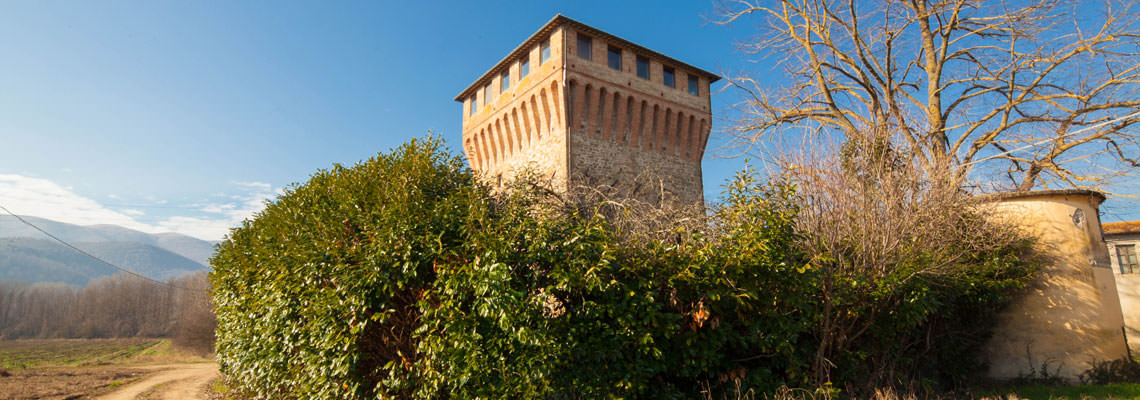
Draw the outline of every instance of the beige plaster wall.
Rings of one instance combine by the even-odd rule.
[[[1117,275],[1117,288],[1121,303],[1121,307],[1124,314],[1128,345],[1134,355],[1140,355],[1140,274],[1129,274],[1125,275]]]
[[[1140,273],[1122,274],[1114,248],[1114,244],[1132,244],[1140,248],[1140,233],[1112,235],[1105,237],[1109,247],[1109,255],[1112,262],[1112,270],[1115,275],[1117,290],[1120,298],[1128,344],[1134,355],[1140,355]]]
[[[1038,239],[1038,252],[1047,262],[1031,287],[1001,314],[993,336],[983,351],[990,364],[989,376],[1006,380],[1026,374],[1033,368],[1040,370],[1043,363],[1047,365],[1050,373],[1073,381],[1096,360],[1106,360],[1124,357],[1126,352],[1122,330],[1123,317],[1098,218],[1099,198],[1089,194],[1057,194],[1053,195],[1021,195],[992,204],[992,215],[1016,223]]]

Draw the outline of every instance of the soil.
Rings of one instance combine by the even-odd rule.
[[[159,339],[22,339],[18,340],[0,340],[0,399],[93,399],[105,396],[120,396],[108,398],[181,399],[204,399],[209,382],[219,376],[212,356],[195,354],[184,349],[174,347],[169,340]]]
[[[66,367],[53,367],[33,368],[16,371],[6,371],[7,377],[0,373],[0,399],[38,399],[61,400],[96,399],[118,400],[197,399],[210,399],[210,383],[219,377],[217,363],[198,363],[193,364],[176,364],[130,367],[114,366]]]
[[[150,366],[139,368],[158,372],[146,376],[136,382],[122,386],[106,394],[95,398],[101,400],[132,400],[136,399],[151,400],[160,400],[164,399],[175,400],[189,400],[194,399],[205,400],[209,398],[210,383],[219,377],[218,365],[214,363],[200,363],[198,364],[181,364]]]
[[[7,376],[0,375],[0,399],[46,399],[55,400],[90,399],[100,394],[109,392],[138,380],[149,371],[138,368],[115,366],[97,366],[95,367],[53,367],[33,368],[15,371],[7,371]]]

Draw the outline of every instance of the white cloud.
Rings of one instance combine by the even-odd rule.
[[[147,232],[156,232],[151,226],[137,222],[130,216],[106,208],[91,199],[77,195],[71,190],[46,179],[35,178],[18,175],[0,174],[0,202],[13,213],[41,217],[64,222],[83,225],[104,224],[112,224]]]
[[[185,215],[172,215],[161,217],[151,224],[140,222],[134,218],[146,213],[136,209],[126,209],[119,211],[108,209],[92,199],[78,195],[72,190],[49,180],[18,175],[0,174],[0,204],[17,214],[35,216],[80,225],[111,224],[150,233],[167,232],[176,232],[208,240],[220,240],[230,229],[262,209],[266,201],[272,199],[280,192],[280,188],[274,189],[270,184],[258,182],[234,182],[238,193],[222,196],[234,200],[198,204],[192,213],[206,213],[206,216]],[[148,201],[159,206],[168,202],[146,195]],[[109,198],[120,198],[110,194]]]
[[[176,232],[200,238],[206,240],[220,240],[233,227],[240,223],[241,219],[234,220],[230,218],[204,218],[196,217],[174,216],[158,223],[162,231]]]
[[[220,214],[233,209],[237,207],[232,204],[211,204],[209,205],[201,206],[200,210],[204,212],[211,213]]]
[[[207,235],[213,235],[218,240],[228,232],[230,227],[234,227],[264,208],[266,201],[274,199],[281,189],[274,189],[269,183],[253,182],[233,182],[241,188],[241,194],[221,196],[235,200],[232,202],[208,203],[200,206],[200,211],[218,215],[212,218],[188,217],[176,217],[162,222],[158,224],[173,231],[181,232],[200,237]]]
[[[254,182],[249,182],[235,181],[234,184],[252,189],[263,191],[268,191],[271,189],[271,185],[267,183],[252,181]]]

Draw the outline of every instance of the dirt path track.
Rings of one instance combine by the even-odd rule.
[[[217,363],[201,363],[199,364],[179,364],[148,366],[142,368],[159,370],[139,381],[97,398],[101,400],[133,400],[145,393],[147,399],[205,399],[206,385],[212,380],[219,377],[218,367]]]

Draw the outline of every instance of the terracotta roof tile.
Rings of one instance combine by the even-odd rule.
[[[1104,234],[1113,234],[1136,233],[1140,233],[1140,221],[1130,221],[1126,222],[1122,222],[1106,223],[1102,224],[1102,227]]]

